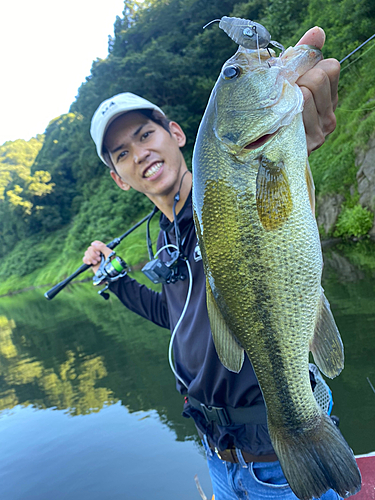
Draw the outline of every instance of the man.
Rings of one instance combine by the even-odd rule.
[[[161,212],[158,247],[178,244],[174,222],[174,211],[176,215],[182,251],[189,261],[193,278],[193,287],[190,301],[173,343],[177,389],[186,396],[183,415],[193,418],[205,445],[215,500],[245,498],[250,494],[252,498],[279,497],[296,499],[285,479],[268,435],[263,398],[250,362],[247,357],[239,375],[226,370],[219,360],[212,340],[205,299],[205,280],[192,218],[191,193],[191,176],[180,150],[185,145],[185,135],[177,123],[167,121],[163,113],[157,106],[133,94],[125,93],[113,97],[101,104],[93,117],[91,131],[99,156],[110,169],[110,175],[119,187],[125,191],[133,188],[145,194]],[[335,127],[334,109],[337,103],[337,90],[340,64],[334,60],[324,60],[298,80],[306,103],[303,114],[309,153],[321,145],[326,137]],[[109,289],[131,310],[161,326],[174,330],[184,309],[189,289],[189,279],[164,285],[160,295],[126,276],[109,285]],[[107,257],[111,252],[102,242],[96,241],[87,249],[83,261],[97,270],[102,254]],[[324,32],[319,28],[312,28],[299,42],[322,47],[324,43]],[[158,256],[164,263],[172,260],[168,246]],[[331,490],[321,497],[327,500],[339,497]]]

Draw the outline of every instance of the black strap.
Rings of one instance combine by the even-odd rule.
[[[228,406],[224,407],[207,406],[189,395],[188,400],[192,407],[201,411],[203,414],[207,422],[215,422],[219,425],[224,426],[250,424],[267,424],[266,406],[262,403],[256,404],[250,407],[233,408]]]

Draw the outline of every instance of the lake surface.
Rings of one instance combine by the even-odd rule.
[[[0,299],[0,446],[2,458],[0,462],[1,500],[89,499],[170,500],[200,499],[194,480],[196,473],[207,498],[212,495],[206,462],[192,421],[181,416],[182,398],[175,389],[174,379],[167,361],[169,334],[125,309],[114,296],[107,302],[97,295],[90,283],[70,286],[49,302],[43,297],[44,289]],[[346,359],[345,369],[339,377],[328,382],[334,394],[333,414],[339,416],[341,430],[356,454],[375,451],[375,394],[369,382],[375,387],[375,246],[367,243],[360,246],[335,246],[325,251],[324,287],[344,342]]]

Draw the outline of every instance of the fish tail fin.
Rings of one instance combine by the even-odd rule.
[[[320,424],[312,430],[291,434],[285,437],[285,430],[281,433],[269,423],[269,430],[273,443],[275,451],[278,457],[285,476],[292,490],[300,500],[309,500],[313,498],[320,498],[322,494],[331,489],[337,492],[341,497],[345,498],[358,492],[361,487],[361,476],[352,451],[338,429],[327,414],[322,413]]]

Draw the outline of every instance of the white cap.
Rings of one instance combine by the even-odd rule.
[[[157,106],[143,98],[131,93],[127,92],[125,93],[118,94],[102,102],[92,117],[90,132],[96,147],[98,155],[107,166],[110,166],[103,156],[103,142],[105,134],[109,126],[118,116],[127,112],[142,109],[149,109],[158,111],[164,115],[164,112]]]

